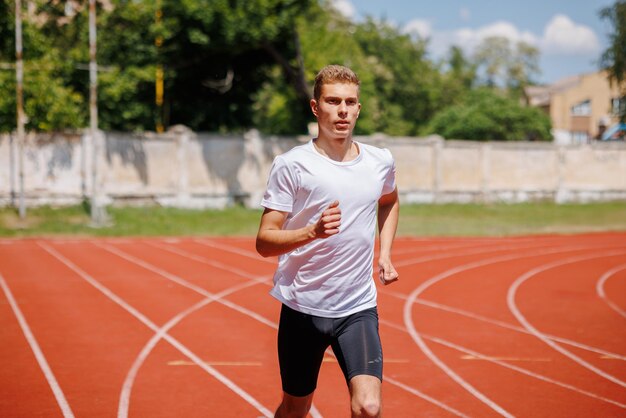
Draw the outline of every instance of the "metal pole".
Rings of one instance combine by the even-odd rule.
[[[163,106],[164,84],[164,75],[163,66],[160,61],[160,57],[156,57],[158,61],[156,71],[155,96],[155,103],[157,107],[156,133],[161,133],[164,131],[163,120]],[[157,48],[157,54],[163,43],[163,38],[160,32],[161,28],[160,27],[162,15],[161,1],[157,0],[155,16],[155,21],[157,25],[157,29],[159,32],[155,40],[155,45]]]
[[[23,69],[22,46],[22,29],[21,6],[21,0],[16,0],[16,13],[15,17],[16,31],[16,78],[17,84],[16,88],[17,102],[17,123],[18,145],[19,184],[19,214],[20,218],[24,219],[26,215],[26,210],[24,196],[24,168],[23,160],[25,136],[25,131],[24,127],[25,121],[23,105]]]
[[[103,220],[101,214],[100,203],[98,197],[99,190],[98,179],[98,160],[99,152],[98,123],[97,100],[97,72],[96,49],[96,0],[89,0],[89,42],[90,62],[89,66],[90,76],[90,133],[92,144],[92,190],[90,210],[92,223],[97,226],[101,224]]]

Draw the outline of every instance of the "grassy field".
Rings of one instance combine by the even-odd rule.
[[[558,233],[575,233],[601,231],[626,231],[626,202],[611,203],[577,204],[557,205],[552,203],[476,205],[447,204],[443,205],[406,205],[402,206],[398,236],[495,236]],[[55,209],[50,207],[28,208],[26,219],[21,220],[14,208],[0,208],[0,236],[10,237],[57,236],[186,236],[197,235],[209,236],[256,235],[261,211],[235,207],[224,210],[189,210],[155,207],[145,207],[107,208],[110,223],[103,227],[91,227],[88,208],[84,206],[76,206]]]

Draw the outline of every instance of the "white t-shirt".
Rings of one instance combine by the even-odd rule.
[[[338,200],[342,218],[338,234],[325,239],[318,239],[279,257],[279,264],[274,277],[274,286],[270,294],[294,310],[313,315],[333,318],[342,317],[376,306],[376,288],[372,278],[374,247],[377,221],[376,217],[379,197],[395,190],[395,167],[393,158],[389,150],[355,142],[360,150],[356,159],[346,162],[337,162],[319,153],[311,141],[275,157],[262,203],[264,207],[289,213],[282,229],[297,229],[318,221],[321,214],[333,201]]]

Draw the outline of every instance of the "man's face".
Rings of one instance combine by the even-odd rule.
[[[361,108],[358,98],[358,94],[359,90],[357,84],[347,83],[335,83],[322,85],[321,94],[319,100],[311,99],[311,106],[313,113],[317,118],[320,132],[319,135],[331,139],[345,138],[351,135]]]

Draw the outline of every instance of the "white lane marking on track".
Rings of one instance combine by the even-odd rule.
[[[272,278],[269,276],[261,276],[255,275],[235,267],[223,263],[181,250],[177,248],[146,241],[145,244],[157,248],[191,259],[198,262],[218,268],[230,273],[234,273],[247,279],[254,280],[261,279],[265,281]]]
[[[524,245],[504,246],[500,245],[495,248],[489,247],[482,247],[476,248],[474,247],[470,250],[457,252],[452,254],[442,254],[434,256],[425,256],[393,263],[395,268],[411,266],[412,265],[435,261],[472,255],[477,255],[496,252],[507,251],[514,249],[516,250],[533,249],[537,249],[537,245]],[[546,243],[545,247],[550,248],[554,248]],[[583,248],[589,248],[588,246]]]
[[[54,249],[44,242],[37,242],[41,247],[56,258],[106,296],[132,315],[157,334],[160,328],[144,315],[121,298],[81,269]],[[199,357],[184,345],[174,338],[167,334],[163,334],[163,338],[187,357],[208,373],[226,386],[267,417],[272,417],[273,413],[266,408],[250,395],[221,373],[214,368],[203,363]]]
[[[413,389],[409,392],[436,405],[441,407],[442,403],[438,401],[434,402],[432,398],[424,394],[416,389]],[[180,250],[176,250],[177,254],[200,261],[203,257],[197,256],[194,254],[190,254],[184,251]],[[390,380],[390,383],[403,389],[407,390],[408,386],[403,384],[396,384],[399,383],[392,378],[393,382]],[[448,406],[447,405],[444,409],[451,411],[455,411],[455,415],[464,416],[463,414]],[[229,271],[233,271],[232,267],[225,266]],[[328,355],[335,356],[331,351],[327,351]],[[273,324],[273,327],[277,329],[279,324]],[[384,380],[389,380],[387,376],[384,375]],[[213,260],[208,260],[204,259],[208,262]],[[315,416],[312,412],[312,414],[315,418]]]
[[[203,289],[189,283],[183,279],[171,274],[148,263],[113,248],[109,248],[100,245],[96,242],[91,243],[96,245],[125,259],[141,266],[179,284],[189,288],[205,296],[212,295]],[[235,272],[251,280],[262,283],[266,283],[268,278],[254,276],[240,270],[212,260],[208,260],[193,254],[187,254],[183,251],[177,250],[172,251],[180,255],[220,268],[230,272]],[[278,329],[278,325],[256,313],[231,302],[225,299],[213,298],[213,300],[239,312],[249,316],[258,321],[275,329]],[[321,418],[322,416],[313,404],[310,413],[313,418]]]
[[[425,339],[458,351],[467,355],[470,355],[515,371],[542,381],[550,383],[592,398],[615,405],[626,410],[626,404],[610,399],[604,397],[563,382],[553,379],[518,366],[512,365],[493,357],[485,355],[462,346],[443,339],[425,334],[421,334]],[[381,319],[380,323],[403,332],[408,333],[406,328],[390,321]]]
[[[519,309],[515,301],[518,289],[527,280],[541,272],[557,267],[565,265],[594,259],[626,254],[626,251],[614,251],[601,254],[573,257],[545,264],[529,271],[519,277],[509,288],[507,295],[507,303],[509,309],[522,325],[537,338],[541,340],[555,350],[564,355],[583,367],[606,379],[623,387],[626,387],[626,383],[614,376],[594,366],[561,346],[548,338],[529,322]]]
[[[192,290],[206,297],[212,297],[212,294],[201,287],[191,283],[182,278],[157,267],[143,260],[122,251],[114,247],[94,241],[93,244],[94,245],[119,256],[120,257],[140,266],[184,287]],[[245,315],[252,317],[265,324],[276,329],[276,325],[272,322],[252,311],[239,305],[237,305],[225,299],[216,301]]]
[[[455,415],[460,417],[469,418],[469,416],[449,406],[444,403],[437,400],[416,389],[401,382],[388,376],[384,376],[384,380],[398,387],[403,389],[408,392],[429,402]]]
[[[393,385],[398,387],[406,391],[448,411],[453,413],[456,415],[465,417],[465,415],[451,407],[423,393],[416,389],[402,383],[385,375],[383,375],[384,380],[388,381]],[[327,350],[327,353],[332,356],[334,354],[329,350]],[[230,251],[236,253],[238,252]]]
[[[261,366],[264,364],[260,362],[253,362],[231,361],[205,361],[206,364],[213,366],[224,366],[245,367],[250,366],[252,367],[257,366]],[[174,360],[167,363],[168,366],[195,366],[195,363],[183,360]]]
[[[532,252],[526,255],[512,254],[504,255],[473,262],[447,270],[427,280],[417,287],[408,297],[403,309],[404,313],[404,322],[407,329],[414,341],[426,356],[454,381],[488,406],[504,416],[510,416],[512,415],[475,388],[457,374],[434,354],[417,331],[413,322],[412,315],[412,307],[419,295],[432,285],[440,281],[453,275],[466,270],[500,262],[513,260],[525,257],[530,257],[562,252],[562,250],[557,250],[547,251],[544,250]]]
[[[227,244],[210,241],[199,239],[193,239],[192,241],[202,245],[219,249],[244,256],[255,260],[272,264],[277,264],[276,258],[265,258],[258,254],[251,251],[244,250],[238,247],[232,246]]]
[[[596,291],[599,297],[605,301],[611,308],[623,317],[626,318],[626,312],[619,307],[616,303],[609,299],[605,292],[604,287],[607,280],[618,272],[622,270],[626,269],[626,264],[622,264],[608,271],[603,275],[601,277],[596,284]]]
[[[65,418],[73,418],[74,416],[69,404],[66,399],[64,394],[54,375],[39,345],[28,324],[11,291],[3,276],[0,274],[0,284],[13,311],[16,317],[24,335],[29,344],[38,363],[45,376],[59,406]]]
[[[532,375],[540,380],[544,380],[583,394],[623,407],[624,405],[612,400],[604,398],[577,388],[567,384],[555,381],[540,375],[535,374],[524,369],[514,367],[501,362],[503,366],[513,369],[525,374]],[[591,247],[582,245],[564,247],[558,250],[541,252],[541,254],[550,254],[555,253],[589,249],[592,248],[596,250],[597,246]],[[575,346],[600,353],[606,353],[611,357],[613,354],[582,344],[557,337],[551,336],[554,339]],[[502,257],[496,257],[489,260],[498,259],[493,262],[499,262],[503,258],[505,262],[508,259],[521,258],[518,256],[506,256]],[[525,330],[505,323],[502,323],[498,325],[528,333]],[[415,264],[428,261],[426,258],[420,258]],[[459,313],[466,314],[466,312],[452,308]],[[475,268],[474,263],[470,263],[468,268]],[[501,322],[485,319],[490,322]],[[404,295],[400,296],[405,299],[407,298]],[[475,315],[470,315],[473,317],[479,317]],[[622,357],[618,355],[613,355],[617,357]],[[387,376],[386,380],[390,380]]]
[[[132,390],[138,371],[151,353],[153,349],[169,330],[179,323],[183,319],[192,313],[209,304],[229,294],[257,284],[261,281],[250,281],[227,289],[217,294],[210,298],[207,298],[195,304],[186,310],[175,316],[162,326],[146,344],[142,349],[129,370],[124,381],[120,395],[120,400],[118,406],[118,418],[126,418],[128,415]],[[216,366],[213,364],[204,362],[209,366]]]
[[[416,299],[417,304],[430,307],[448,312],[453,313],[497,326],[503,328],[512,330],[530,335],[533,335],[523,327],[507,323],[507,322],[496,320],[464,310],[424,299]],[[595,347],[568,339],[549,334],[544,334],[552,340],[591,352],[602,355],[603,357],[617,359],[626,361],[626,356],[611,352]],[[396,292],[390,291],[386,289],[378,289],[378,292],[387,295],[403,300],[407,299],[406,295]]]

